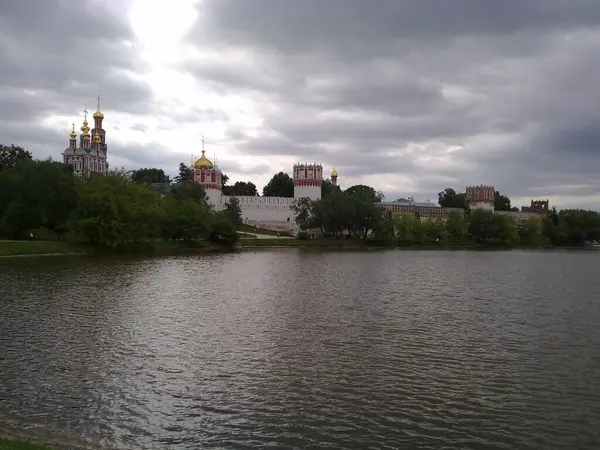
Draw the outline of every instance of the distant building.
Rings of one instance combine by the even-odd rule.
[[[531,200],[530,206],[522,206],[521,211],[528,213],[534,213],[542,215],[547,215],[549,212],[549,200]]]
[[[517,220],[524,220],[534,217],[542,217],[547,216],[549,204],[548,200],[542,201],[532,201],[530,207],[523,207],[521,211],[505,211],[495,210],[495,189],[493,185],[466,186],[466,209],[460,208],[447,208],[434,204],[430,201],[424,202],[416,202],[412,199],[406,199],[402,198],[392,202],[382,202],[381,205],[384,209],[394,214],[413,215],[425,220],[429,218],[445,217],[451,213],[456,213],[464,215],[466,211],[481,209],[494,212],[496,214],[509,216]]]
[[[94,128],[90,130],[87,119],[87,109],[84,111],[85,115],[78,142],[74,122],[70,136],[69,147],[64,150],[63,154],[63,163],[71,166],[75,175],[79,177],[88,177],[93,174],[107,174],[108,170],[106,133],[102,126],[104,116],[100,109],[100,100],[98,95],[98,106],[97,111],[93,114],[94,124]]]

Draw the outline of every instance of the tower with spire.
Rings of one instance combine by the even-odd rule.
[[[191,169],[191,182],[200,185],[204,188],[209,203],[214,206],[217,211],[223,208],[222,200],[222,173],[216,164],[216,158],[214,158],[215,163],[209,160],[205,153],[204,143],[204,137],[202,137],[202,148],[201,157],[194,162]]]
[[[108,172],[107,151],[107,147],[105,139],[106,133],[102,127],[102,123],[104,116],[100,109],[100,95],[97,96],[98,106],[96,111],[93,115],[94,127],[91,131],[87,120],[88,110],[84,109],[84,120],[81,128],[81,134],[79,137],[79,145],[77,145],[77,135],[75,131],[75,123],[72,124],[72,131],[70,134],[69,147],[64,150],[63,155],[63,163],[71,166],[75,175],[79,177],[88,177],[94,174],[105,174]]]
[[[331,174],[331,181],[334,186],[337,186],[338,174],[334,165],[334,168]]]

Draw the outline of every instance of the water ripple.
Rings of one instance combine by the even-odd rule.
[[[0,292],[9,293],[0,302],[0,430],[73,447],[105,449],[229,448],[328,449],[479,449],[600,448],[600,376],[600,281],[596,275],[600,253],[538,252],[483,253],[431,252],[322,253],[285,250],[202,257],[124,258],[63,257],[0,262]]]

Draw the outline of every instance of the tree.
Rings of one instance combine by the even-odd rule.
[[[233,196],[234,197],[230,197],[229,202],[225,206],[224,213],[231,223],[237,227],[243,223],[242,212],[239,199]]]
[[[502,195],[499,191],[495,191],[494,200],[494,209],[498,211],[511,211],[511,203],[510,199],[506,196]]]
[[[240,196],[257,196],[257,188],[255,184],[251,182],[245,182],[239,181],[234,184],[233,189],[233,195]]]
[[[263,196],[276,197],[287,197],[294,198],[294,183],[291,177],[287,174],[283,172],[279,172],[273,176],[266,186],[264,186],[263,191]]]
[[[90,243],[106,247],[119,248],[131,242],[138,242],[160,236],[160,227],[163,209],[163,202],[158,194],[145,186],[138,185],[118,176],[108,175],[102,177],[92,178],[81,184],[77,213],[74,222],[74,226],[77,231],[88,239]]]
[[[42,161],[30,161],[26,160],[0,173],[0,218],[4,216],[4,230],[15,237],[22,237],[28,231],[41,227],[45,227],[50,231],[56,233],[58,237],[66,231],[68,222],[77,204],[76,180],[73,176],[68,166],[50,160]]]
[[[184,164],[185,163],[180,163],[179,166],[179,172],[177,176],[175,177],[174,182],[180,184],[187,183],[191,181],[192,171],[192,169]]]
[[[169,176],[164,173],[163,169],[151,168],[145,168],[132,171],[130,176],[132,181],[139,184],[146,184],[148,185],[156,183],[170,183]]]
[[[344,193],[348,196],[354,198],[359,198],[365,201],[376,202],[381,202],[383,195],[382,193],[377,191],[373,188],[369,186],[363,185],[354,185],[345,190]]]
[[[335,193],[341,193],[341,190],[339,186],[335,185],[330,181],[332,180],[326,179],[328,180],[324,180],[321,189],[321,197],[324,198]]]
[[[455,243],[458,243],[462,241],[466,234],[468,229],[468,224],[463,215],[458,212],[452,212],[446,216],[445,225],[447,237]]]
[[[182,198],[166,197],[164,200],[164,214],[162,222],[162,234],[165,239],[170,240],[183,240],[190,241],[204,236],[208,236],[211,230],[211,220],[209,208],[205,205],[200,204],[196,201],[190,198]]]
[[[189,199],[201,204],[207,204],[208,202],[206,192],[202,186],[194,183],[189,183],[186,182],[182,183],[177,183],[172,187],[171,192],[171,197],[182,200],[185,199]]]
[[[0,144],[0,171],[11,169],[23,162],[28,162],[32,161],[32,156],[30,152],[26,150],[19,146],[11,145],[9,146]]]
[[[466,193],[457,193],[453,188],[447,188],[438,194],[438,202],[441,207],[454,208],[459,208],[464,209],[466,206]]]
[[[227,217],[223,214],[219,213],[213,216],[213,219],[208,237],[210,241],[222,246],[233,247],[239,239],[239,235],[237,232],[237,227],[229,221]]]

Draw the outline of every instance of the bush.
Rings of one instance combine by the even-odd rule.
[[[299,240],[309,240],[310,238],[309,232],[303,231],[298,232],[298,233],[296,238]]]

